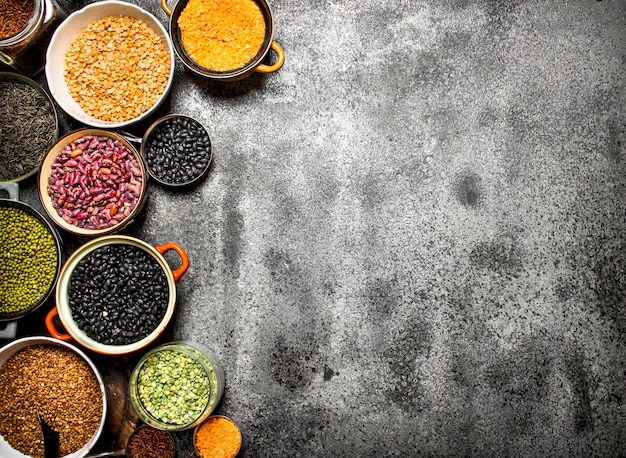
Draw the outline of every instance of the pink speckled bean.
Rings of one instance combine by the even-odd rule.
[[[74,141],[62,150],[52,165],[47,190],[54,208],[63,220],[75,226],[88,229],[104,229],[117,224],[131,213],[138,203],[143,187],[143,179],[140,166],[132,153],[120,142],[104,136],[95,136],[87,135]],[[112,215],[111,208],[115,204],[121,209]],[[80,148],[82,152],[75,151]]]

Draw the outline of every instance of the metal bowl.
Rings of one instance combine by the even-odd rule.
[[[36,210],[25,203],[18,200],[19,194],[19,186],[13,183],[11,184],[0,184],[0,189],[6,190],[9,194],[9,199],[0,198],[0,208],[16,208],[33,217],[42,224],[47,231],[51,234],[54,239],[56,248],[57,262],[54,278],[43,296],[27,308],[19,312],[7,314],[0,312],[0,322],[10,322],[21,318],[39,309],[52,296],[56,284],[62,263],[62,244],[60,236],[51,223]]]
[[[0,183],[5,182],[9,183],[14,182],[19,182],[36,174],[39,169],[40,162],[49,147],[58,139],[59,131],[59,123],[58,114],[50,95],[35,81],[20,74],[9,72],[0,72],[0,81],[4,80],[9,81],[15,81],[22,82],[31,86],[45,96],[46,101],[54,116],[54,129],[52,134],[50,143],[40,151],[40,155],[34,167],[24,171],[20,176],[17,176],[5,181],[0,180]],[[4,139],[0,139],[0,143],[6,140]],[[4,129],[4,127],[0,125],[0,129]]]
[[[98,429],[91,438],[81,449],[61,458],[80,458],[85,457],[98,441],[104,429],[107,412],[107,398],[104,383],[101,374],[95,365],[84,352],[69,343],[57,340],[50,337],[40,336],[21,338],[14,341],[0,349],[0,367],[13,355],[24,348],[36,345],[53,345],[65,348],[75,353],[89,365],[98,381],[102,395],[102,408],[99,425]],[[13,448],[0,436],[0,456],[3,458],[29,458]]]

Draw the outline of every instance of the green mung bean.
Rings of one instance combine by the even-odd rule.
[[[48,292],[55,280],[58,260],[58,255],[56,242],[52,234],[44,224],[36,217],[18,208],[10,207],[0,207],[0,316],[11,316],[24,312],[39,302]]]
[[[13,36],[25,28],[33,14],[35,1],[31,0],[5,0],[0,3],[0,39],[4,39]]]
[[[139,400],[147,411],[155,418],[163,423],[182,426],[190,424],[201,415],[209,402],[210,382],[207,373],[200,363],[187,354],[173,350],[162,350],[147,358],[140,368],[138,375],[138,388]]]

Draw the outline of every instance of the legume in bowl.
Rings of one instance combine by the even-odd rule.
[[[222,415],[211,415],[195,428],[193,438],[194,450],[198,458],[212,458],[218,456],[224,458],[233,458],[238,455],[242,445],[242,434],[236,422],[230,418]]]
[[[170,114],[159,119],[150,126],[144,135],[141,147],[141,153],[151,178],[163,186],[174,189],[186,189],[194,186],[200,182],[209,170],[212,158],[211,142],[208,132],[200,122],[191,117],[179,114]]]
[[[16,340],[0,349],[0,457],[5,458],[44,458],[43,435],[36,416],[38,410],[40,415],[59,435],[59,458],[83,458],[97,442],[106,424],[107,400],[103,380],[97,368],[86,354],[73,345],[49,337],[33,336]]]
[[[60,236],[49,221],[32,207],[18,200],[19,186],[14,183],[0,184],[0,188],[9,192],[10,199],[0,198],[0,321],[10,321],[19,319],[41,307],[53,293],[62,263],[62,246]]]
[[[45,72],[51,94],[65,112],[77,120],[89,126],[107,128],[121,127],[141,121],[153,113],[168,95],[174,77],[174,53],[170,37],[159,21],[149,12],[134,4],[116,0],[105,0],[90,4],[70,15],[56,30],[47,49]]]
[[[281,46],[274,39],[272,13],[267,0],[178,0],[174,8],[170,7],[167,0],[160,0],[161,7],[170,18],[169,28],[175,52],[186,67],[194,73],[213,80],[224,81],[236,81],[255,73],[273,73],[282,68],[285,60],[285,54]],[[276,55],[275,63],[268,65],[262,63],[271,49]]]
[[[223,368],[213,353],[203,345],[193,341],[174,341],[154,348],[143,356],[132,372],[129,385],[130,395],[132,405],[141,420],[158,429],[173,431],[190,429],[201,423],[212,413],[221,400],[225,383]]]
[[[138,238],[122,235],[108,235],[88,241],[72,253],[61,269],[56,290],[56,306],[46,316],[46,327],[52,336],[62,340],[74,340],[81,345],[95,352],[111,355],[127,354],[142,349],[156,340],[166,328],[173,316],[176,304],[176,283],[186,271],[189,265],[188,257],[181,246],[172,242],[154,247]],[[180,257],[181,265],[173,270],[164,256],[168,251],[175,251]],[[56,320],[57,316],[65,330],[59,330]]]
[[[69,133],[58,140],[45,156],[40,167],[38,185],[39,196],[46,212],[57,225],[68,232],[84,236],[98,236],[120,231],[131,224],[141,210],[147,196],[147,175],[143,161],[135,148],[123,137],[115,133],[99,129],[80,129]]]

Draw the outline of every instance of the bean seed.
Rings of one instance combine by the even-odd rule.
[[[92,339],[103,344],[112,345],[124,345],[136,342],[146,337],[160,324],[166,312],[169,301],[169,286],[163,269],[156,259],[148,252],[136,246],[127,244],[109,244],[97,248],[80,260],[71,275],[68,291],[69,305],[76,324]]]
[[[209,136],[205,128],[197,121],[192,118],[184,117],[175,117],[166,119],[157,125],[149,136],[145,147],[146,161],[147,165],[156,178],[168,184],[179,185],[187,184],[198,178],[208,168],[211,158],[211,145]]]
[[[58,255],[56,242],[52,234],[45,225],[34,216],[18,208],[6,207],[0,209],[0,317],[11,316],[25,311],[39,302],[48,292],[54,283],[58,264]]]
[[[52,166],[51,175],[48,180],[47,191],[51,198],[52,205],[63,220],[74,226],[87,229],[104,229],[118,224],[125,219],[138,204],[142,192],[143,178],[140,167],[134,154],[120,142],[109,137],[87,135],[73,141],[60,152]],[[82,150],[81,154],[71,157],[76,150]],[[110,210],[115,206],[116,211]]]

